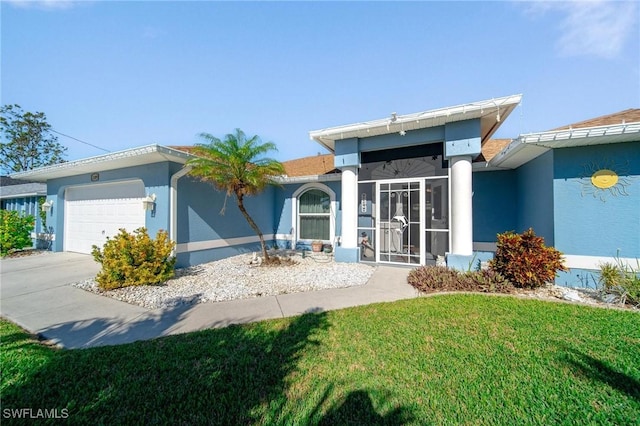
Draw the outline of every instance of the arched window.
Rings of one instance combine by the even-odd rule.
[[[329,194],[319,189],[310,189],[299,196],[298,201],[298,211],[299,227],[298,238],[302,240],[331,240],[331,198]]]

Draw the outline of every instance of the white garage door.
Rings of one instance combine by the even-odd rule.
[[[122,183],[112,184],[90,185],[79,187],[67,188],[65,194],[65,229],[64,250],[81,253],[90,253],[94,244],[100,247],[105,243],[107,237],[111,237],[117,234],[120,228],[124,228],[130,232],[145,225],[145,213],[142,202],[145,195],[144,186],[140,180]]]

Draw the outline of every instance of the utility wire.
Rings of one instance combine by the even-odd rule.
[[[111,151],[95,145],[81,140],[71,136],[65,134],[60,132],[53,129],[48,129],[52,132],[71,139],[92,147],[106,152],[111,152]]]

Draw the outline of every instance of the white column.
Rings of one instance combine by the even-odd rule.
[[[341,186],[342,229],[341,244],[342,248],[358,248],[357,220],[358,214],[357,209],[358,205],[357,192],[358,187],[357,180],[357,167],[352,166],[342,167]]]
[[[459,255],[472,255],[473,247],[472,199],[472,156],[457,156],[450,159],[451,165],[451,217],[450,230],[452,237],[451,253]]]

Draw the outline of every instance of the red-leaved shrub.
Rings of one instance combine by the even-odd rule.
[[[566,271],[562,257],[562,253],[552,247],[545,246],[543,237],[536,236],[531,228],[521,234],[510,231],[497,235],[497,248],[494,259],[489,262],[490,268],[499,273],[516,286],[523,288],[538,288],[554,280],[557,271]]]
[[[477,271],[461,272],[441,266],[423,266],[410,271],[408,278],[408,283],[418,290],[426,293],[450,291],[464,291],[494,293],[509,293],[513,292],[513,286],[501,275],[491,270],[481,270]]]

